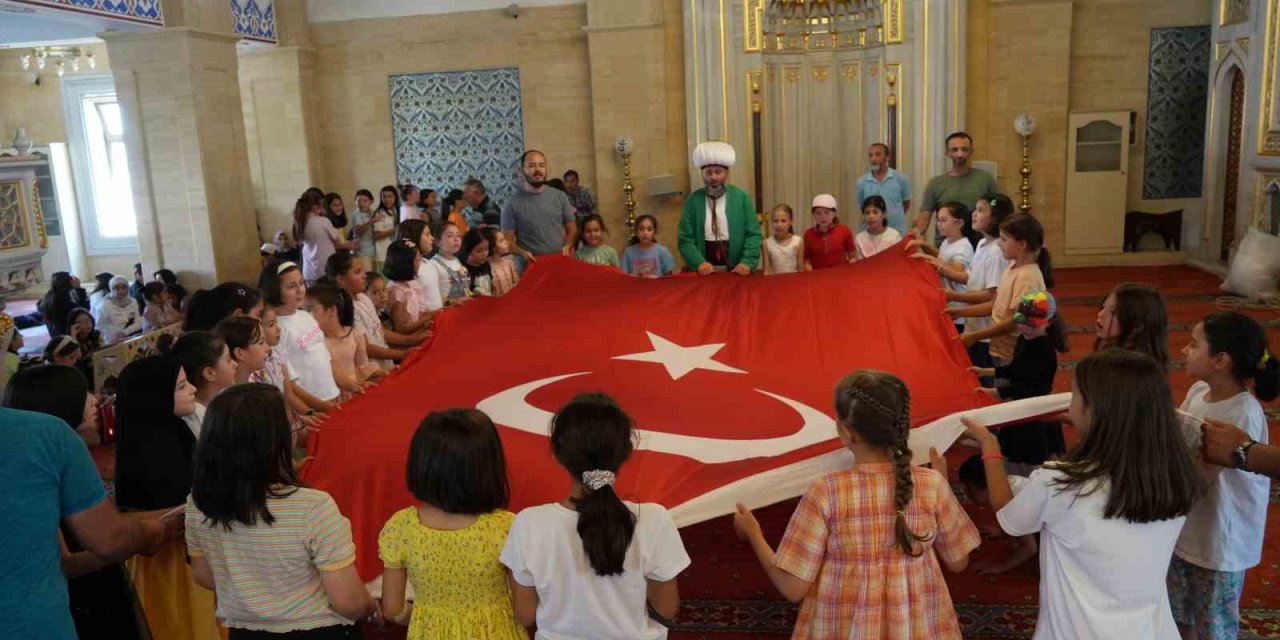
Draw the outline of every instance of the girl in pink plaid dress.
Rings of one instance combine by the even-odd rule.
[[[909,446],[909,392],[905,384],[892,374],[862,369],[843,378],[835,390],[838,438],[855,455],[855,467],[820,477],[803,496],[775,554],[751,512],[740,503],[733,522],[741,538],[749,542],[774,585],[789,601],[803,601],[792,638],[905,639],[961,638],[959,624],[938,560],[954,573],[966,570],[970,552],[980,545],[979,533],[951,491],[940,456],[931,450],[933,462],[942,471],[912,466]]]

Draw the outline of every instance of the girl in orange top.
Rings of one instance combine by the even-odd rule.
[[[457,226],[460,234],[465,235],[469,229],[469,225],[463,212],[466,206],[466,202],[463,198],[463,192],[455,189],[451,191],[446,197],[444,201],[445,221],[450,222]]]

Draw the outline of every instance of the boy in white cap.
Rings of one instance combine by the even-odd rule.
[[[837,217],[838,207],[836,199],[831,194],[821,194],[814,197],[811,210],[815,225],[805,231],[803,239],[805,258],[813,270],[835,267],[856,261],[856,250],[853,233],[849,227],[840,223]]]
[[[710,141],[699,144],[695,149],[692,158],[694,165],[700,169],[704,187],[690,194],[685,200],[679,227],[678,248],[687,266],[703,275],[730,270],[741,275],[748,275],[759,262],[763,235],[756,218],[756,209],[749,195],[742,190],[728,183],[729,171],[735,163],[736,155],[733,147],[723,142]]]

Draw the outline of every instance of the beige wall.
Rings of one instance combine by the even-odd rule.
[[[627,213],[624,204],[622,159],[612,150],[617,136],[629,135],[635,143],[631,163],[635,215],[652,214],[659,219],[659,240],[674,250],[682,198],[672,196],[654,197],[648,194],[647,177],[669,173],[675,176],[680,189],[688,192],[682,17],[680,0],[634,0],[625,4],[609,0],[593,0],[588,4],[590,64],[593,112],[596,182],[589,185],[596,193],[599,210],[610,231],[608,241],[620,250],[628,243]]]
[[[27,73],[21,70],[20,57],[27,49],[0,50],[0,147],[8,147],[17,128],[23,127],[38,146],[54,142],[67,142],[66,124],[63,114],[61,84],[52,67],[41,73],[40,85],[28,82]],[[138,261],[137,255],[105,255],[101,256],[85,256],[86,273],[77,275],[84,277],[104,271],[128,276],[132,271],[132,264]],[[82,69],[81,74],[96,73],[110,73],[110,65],[105,45],[95,44],[84,47],[95,55],[96,70]],[[68,217],[71,212],[63,212],[63,224],[78,223],[77,219]]]
[[[314,94],[317,108],[321,174],[325,189],[336,191],[348,199],[360,187],[372,190],[396,181],[387,77],[396,74],[518,66],[520,71],[525,145],[545,151],[552,175],[570,168],[578,169],[585,184],[595,186],[595,157],[593,151],[591,84],[585,32],[586,8],[582,5],[527,9],[515,20],[504,16],[500,10],[313,24],[310,35],[315,52]]]
[[[1046,226],[1048,246],[1061,256],[1067,149],[1066,119],[1071,111],[1124,110],[1137,111],[1138,135],[1131,148],[1126,210],[1166,211],[1181,208],[1197,211],[1203,209],[1203,199],[1146,201],[1142,199],[1150,29],[1159,27],[1209,24],[1212,4],[1201,0],[969,0],[967,95],[967,125],[978,147],[978,157],[999,162],[1001,190],[1017,199],[1021,153],[1020,140],[1012,130],[1013,116],[1024,111],[1036,116],[1039,125],[1032,141],[1032,208]]]
[[[38,144],[46,144],[50,142],[66,142],[67,138],[65,122],[63,117],[61,85],[55,71],[50,67],[40,74],[40,85],[31,84],[27,79],[28,72],[21,71],[20,56],[30,50],[25,49],[0,49],[0,146],[8,147],[17,127],[25,127],[29,136]],[[111,73],[105,45],[96,44],[85,47],[95,55],[97,70],[82,69],[81,74],[98,74]]]
[[[1147,94],[1149,63],[1150,29],[1162,27],[1208,25],[1211,19],[1212,3],[1195,0],[1077,0],[1074,7],[1072,46],[1070,111],[1129,110],[1137,113],[1137,135],[1130,149],[1126,210],[1162,212],[1185,208],[1184,225],[1199,217],[1204,205],[1204,198],[1145,200],[1142,195],[1147,125]],[[1155,246],[1164,247],[1155,236],[1148,236]]]
[[[1034,171],[1031,207],[1046,229],[1046,244],[1051,252],[1061,256],[1064,232],[1062,214],[1065,188],[1066,132],[1071,46],[1072,0],[1039,0],[1028,2],[1011,2],[1007,0],[972,0],[969,5],[968,44],[971,58],[967,76],[967,127],[975,142],[975,158],[998,162],[1000,190],[1018,202],[1019,169],[1021,161],[1021,141],[1011,128],[1014,117],[1021,112],[1031,113],[1038,121],[1030,158]]]

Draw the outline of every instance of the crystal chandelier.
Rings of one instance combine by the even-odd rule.
[[[69,70],[73,73],[78,73],[84,65],[91,69],[96,69],[96,60],[94,54],[88,50],[72,46],[48,46],[35,48],[20,57],[22,69],[29,72],[34,67],[37,72],[44,71],[50,64],[55,68],[58,76],[62,77]]]

